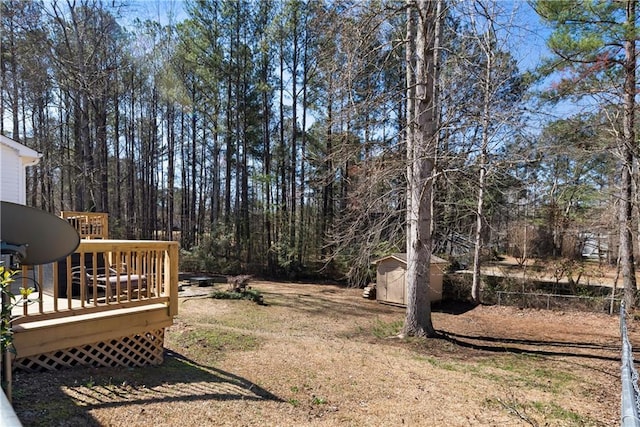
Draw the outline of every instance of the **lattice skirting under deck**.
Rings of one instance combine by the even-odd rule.
[[[100,342],[79,347],[69,348],[25,358],[16,358],[13,364],[14,368],[19,370],[34,371],[53,370],[77,366],[86,366],[111,367],[120,366],[129,367],[149,365],[158,365],[163,362],[164,344],[164,328],[138,335],[129,336],[111,340],[107,342]]]

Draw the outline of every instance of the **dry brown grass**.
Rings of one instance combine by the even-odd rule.
[[[403,320],[403,310],[363,299],[359,290],[323,285],[254,282],[250,284],[264,295],[265,307],[243,300],[218,300],[194,297],[182,299],[176,324],[166,332],[167,355],[163,366],[131,369],[77,369],[54,373],[16,374],[14,389],[15,408],[25,426],[203,426],[207,425],[250,426],[397,426],[402,425],[425,426],[606,426],[619,424],[619,337],[617,317],[595,314],[522,310],[504,307],[443,307],[432,315],[435,327],[446,334],[444,338],[426,340],[393,338]],[[631,338],[640,345],[637,332]]]

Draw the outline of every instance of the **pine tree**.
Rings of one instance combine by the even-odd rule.
[[[555,56],[542,71],[548,74],[558,71],[563,74],[553,89],[553,94],[558,97],[591,98],[602,106],[613,97],[622,112],[622,133],[618,132],[617,151],[620,161],[620,190],[618,211],[619,231],[619,260],[625,295],[625,302],[629,308],[634,306],[637,292],[633,251],[634,243],[634,234],[632,230],[633,190],[632,174],[636,151],[635,130],[636,62],[637,19],[636,14],[636,0],[614,1],[585,1],[559,2],[551,0],[540,0],[534,3],[535,11],[554,28],[547,44]]]

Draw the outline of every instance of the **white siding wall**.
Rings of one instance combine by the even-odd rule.
[[[18,152],[11,148],[0,144],[0,200],[22,204],[26,204],[26,197],[25,170]]]
[[[0,200],[26,205],[26,167],[34,165],[38,163],[41,156],[38,152],[12,140],[0,134]]]

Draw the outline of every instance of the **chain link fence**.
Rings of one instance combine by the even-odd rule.
[[[640,405],[640,391],[638,385],[638,375],[634,364],[632,347],[628,337],[627,331],[626,316],[624,304],[620,305],[620,324],[622,344],[621,367],[621,378],[622,382],[621,393],[621,427],[640,427],[639,409]]]
[[[504,283],[501,291],[495,285],[483,289],[483,300],[487,303],[501,305],[517,306],[523,308],[532,308],[554,310],[568,310],[614,313],[619,312],[622,347],[621,360],[621,427],[640,427],[640,386],[638,385],[639,377],[634,363],[632,346],[628,337],[626,314],[621,292],[615,293],[611,290],[603,289],[590,295],[579,295],[548,293],[528,289],[523,291],[509,290],[504,290]],[[447,297],[453,299],[468,300],[470,295],[470,283],[466,280],[461,280],[450,280],[448,284]]]
[[[503,305],[516,306],[522,308],[529,308],[553,310],[603,312],[612,314],[619,311],[621,299],[616,296],[587,296],[533,292],[503,291],[496,291],[494,296],[496,305]]]
[[[481,297],[483,303],[508,306],[515,306],[521,308],[546,309],[551,310],[596,312],[614,314],[619,312],[622,296],[622,289],[613,289],[609,287],[593,285],[577,285],[571,286],[565,283],[544,282],[532,280],[525,281],[508,277],[496,276],[483,276],[482,281]],[[458,301],[469,301],[471,297],[472,274],[447,274],[443,288],[443,298]]]

